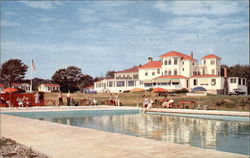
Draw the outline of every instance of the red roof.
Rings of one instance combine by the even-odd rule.
[[[189,56],[185,54],[173,51],[171,51],[167,53],[160,56],[160,58],[171,56],[175,56],[182,57],[183,60],[188,60],[197,61],[195,59],[190,56]]]
[[[138,68],[140,69],[153,68],[160,68],[161,66],[161,61],[152,61],[148,62],[148,63],[143,65]]]
[[[215,58],[221,60],[221,58],[213,54],[210,54],[201,58],[204,59]]]
[[[134,66],[134,67],[120,71],[116,72],[117,73],[127,73],[134,72],[138,72],[138,66]]]
[[[22,84],[20,83],[12,83],[12,86],[20,86]]]
[[[5,87],[5,85],[1,84],[0,83],[0,87]]]
[[[166,76],[160,76],[156,78],[183,78],[187,79],[187,77],[180,75],[170,75]]]
[[[198,75],[190,77],[191,78],[203,78],[216,77],[223,77],[221,76],[216,75],[212,75],[206,74],[208,75]]]
[[[46,87],[60,87],[60,85],[58,84],[45,83],[43,85]]]

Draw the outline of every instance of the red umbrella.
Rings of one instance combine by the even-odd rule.
[[[11,100],[11,93],[18,91],[17,89],[13,88],[6,88],[2,90],[2,92],[9,93],[10,93],[10,107],[12,105]]]
[[[154,93],[167,92],[167,90],[163,88],[161,88],[157,87],[159,88],[155,88],[151,91]]]
[[[17,89],[13,88],[6,88],[1,91],[7,93],[12,93],[17,91]]]

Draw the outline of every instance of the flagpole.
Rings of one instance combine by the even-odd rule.
[[[31,59],[31,73],[30,86],[30,93],[32,93],[32,84],[33,74],[32,61]]]

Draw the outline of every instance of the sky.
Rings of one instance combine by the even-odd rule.
[[[107,71],[112,70],[118,71],[129,68],[133,66],[146,63],[148,57],[153,57],[154,60],[159,60],[159,56],[170,51],[175,51],[187,54],[193,51],[195,59],[199,60],[206,55],[212,53],[222,58],[222,63],[231,66],[237,64],[249,64],[249,2],[246,0],[234,1],[194,1],[83,1],[1,1],[1,64],[10,59],[21,59],[24,63],[30,67],[32,58],[37,68],[32,77],[37,77],[47,79],[51,79],[52,75],[58,70],[70,66],[76,66],[82,69],[82,74],[88,74],[94,77],[105,75]],[[30,78],[30,68],[26,74],[26,78]]]

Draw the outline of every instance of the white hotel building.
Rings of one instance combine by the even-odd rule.
[[[223,93],[224,85],[226,79],[229,93],[235,89],[239,89],[247,93],[247,87],[246,78],[232,77],[228,77],[220,76],[221,72],[221,58],[213,54],[202,57],[201,64],[198,64],[198,61],[193,58],[193,54],[188,55],[173,51],[167,53],[160,56],[160,60],[156,61],[153,61],[152,57],[149,57],[147,63],[143,65],[136,66],[128,69],[116,72],[114,79],[104,79],[95,83],[94,86],[95,90],[99,93],[121,93],[130,90],[134,88],[142,88],[146,90],[150,88],[160,87],[171,91],[179,90],[185,88],[190,91],[193,87],[201,86],[207,89],[208,93],[219,94]]]

